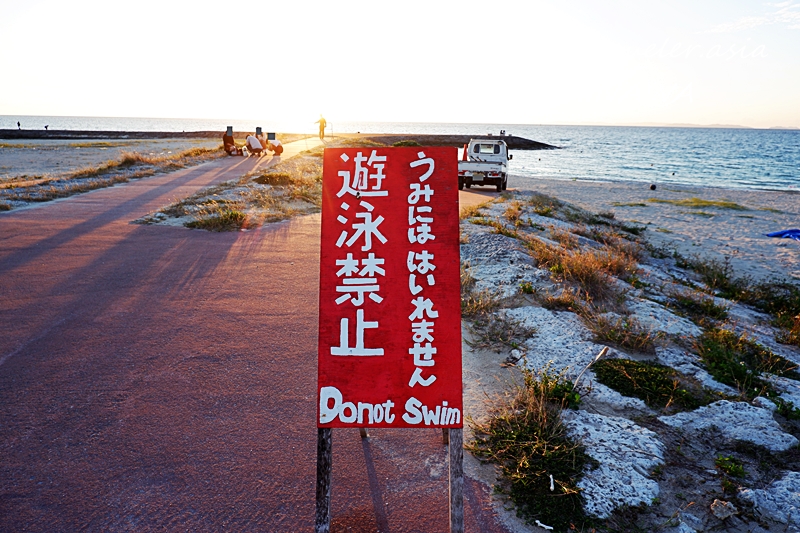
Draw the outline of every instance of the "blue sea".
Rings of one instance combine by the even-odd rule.
[[[344,122],[329,121],[329,133],[392,133],[498,135],[500,131],[557,146],[558,150],[514,151],[510,171],[521,188],[532,188],[537,178],[601,181],[623,181],[730,188],[786,190],[800,190],[800,130],[776,130],[720,128],[593,126],[554,126],[550,125]],[[176,119],[140,118],[0,116],[0,129],[15,129],[18,120],[24,129],[43,129],[46,124],[51,129],[133,131],[190,131],[223,130],[230,125],[237,131],[253,131],[257,125],[265,130],[298,133],[314,133],[316,126],[313,122],[287,123],[264,120]]]

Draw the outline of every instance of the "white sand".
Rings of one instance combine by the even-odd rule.
[[[771,191],[659,186],[656,191],[651,191],[647,183],[542,180],[532,189],[595,212],[614,212],[617,220],[634,221],[647,226],[646,236],[653,244],[674,246],[682,255],[722,259],[729,257],[736,276],[750,275],[758,279],[773,277],[800,278],[800,242],[789,239],[768,238],[763,234],[784,229],[800,228],[800,193]],[[689,199],[694,197],[714,201],[723,200],[735,202],[748,210],[736,210],[713,207],[697,209],[662,203],[648,202],[652,198],[667,200]],[[645,204],[644,206],[619,204]]]

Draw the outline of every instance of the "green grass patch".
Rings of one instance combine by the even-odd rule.
[[[675,308],[679,313],[689,317],[695,322],[702,325],[708,320],[725,320],[728,316],[728,312],[726,307],[716,304],[713,298],[704,295],[700,293],[684,291],[680,292],[677,291],[669,295],[669,306]]]
[[[626,203],[622,202],[612,202],[613,207],[614,206],[623,207],[647,207],[647,204],[638,202],[630,202]]]
[[[532,525],[537,520],[560,531],[592,526],[592,520],[585,514],[577,484],[586,468],[593,463],[582,445],[569,437],[560,415],[575,397],[572,385],[561,376],[552,376],[545,371],[538,373],[523,369],[524,380],[493,401],[486,421],[478,422],[470,420],[475,438],[465,447],[481,459],[498,465],[501,470],[501,480],[496,489],[507,495],[516,507],[518,515]]]
[[[686,199],[674,200],[655,198],[648,198],[646,201],[650,203],[657,203],[668,204],[695,209],[710,208],[717,208],[743,211],[749,209],[741,205],[734,202],[723,200],[706,200],[695,197]]]
[[[598,381],[626,396],[640,398],[652,409],[692,410],[710,403],[714,399],[712,395],[698,387],[690,384],[684,376],[670,367],[653,362],[624,359],[604,359],[593,363],[592,369]]]
[[[632,235],[639,236],[647,230],[646,226],[641,225],[639,226],[631,224],[626,224],[622,223],[624,224],[620,224],[619,228],[623,231]]]
[[[797,365],[776,354],[745,336],[721,328],[712,328],[705,331],[696,341],[696,349],[701,360],[711,375],[718,381],[737,388],[742,396],[750,400],[762,394],[774,399],[778,394],[768,382],[761,378],[761,374],[768,373],[800,381],[800,375],[797,371]]]
[[[540,193],[534,193],[527,201],[537,215],[547,217],[554,217],[557,209],[561,208],[564,204],[560,201],[556,199]]]
[[[409,146],[413,147],[422,146],[418,141],[414,140],[402,140],[396,142],[391,145],[394,147],[402,147]]]
[[[773,324],[780,330],[775,339],[785,344],[800,346],[800,285],[784,280],[770,280],[759,282],[747,276],[739,278],[735,277],[728,257],[723,261],[681,257],[676,252],[675,256],[678,266],[691,269],[698,273],[705,284],[723,298],[738,301],[752,306],[773,316]]]
[[[732,456],[726,456],[718,455],[715,460],[715,466],[724,473],[729,476],[740,478],[745,478],[746,474],[743,464],[740,460]]]
[[[520,285],[520,292],[524,294],[534,294],[535,292],[535,288],[531,282],[522,282]]]

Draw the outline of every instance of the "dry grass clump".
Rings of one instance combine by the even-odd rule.
[[[243,205],[238,203],[233,203],[213,200],[203,204],[197,213],[194,220],[185,224],[187,228],[202,229],[212,231],[223,231],[238,230],[245,226],[247,216],[243,211]]]
[[[506,208],[502,216],[507,219],[512,225],[518,226],[521,222],[521,218],[523,211],[523,206],[522,202],[516,200],[509,203]]]
[[[800,315],[792,317],[785,316],[787,317],[783,319],[783,329],[780,330],[776,338],[777,341],[785,344],[789,344],[797,346],[800,346]]]
[[[548,217],[554,217],[558,209],[563,207],[563,202],[552,197],[539,193],[533,193],[527,202],[533,207],[534,212],[538,215]]]
[[[557,242],[569,250],[574,250],[580,248],[579,242],[576,236],[572,233],[562,228],[554,226],[549,226],[549,234],[551,239]]]
[[[556,295],[552,294],[548,294],[543,297],[541,301],[542,307],[552,311],[569,311],[581,315],[585,313],[587,304],[584,297],[581,296],[580,291],[570,287],[565,287],[561,292]]]
[[[122,152],[117,160],[107,162],[99,166],[80,169],[69,175],[68,179],[79,179],[100,176],[135,166],[150,166],[157,167],[160,171],[172,170],[184,167],[189,160],[198,158],[207,159],[225,157],[224,152],[220,149],[194,147],[175,154],[156,156],[151,156],[135,152]]]
[[[218,231],[233,231],[287,219],[298,214],[318,212],[321,206],[322,174],[322,162],[310,154],[285,161],[263,172],[247,174],[238,179],[208,188],[159,210],[164,215],[177,218],[191,216],[193,220],[186,223],[187,227]],[[150,215],[142,221],[147,223],[159,220]]]
[[[540,267],[548,269],[556,279],[563,281],[574,283],[593,300],[604,300],[616,294],[609,276],[615,276],[626,280],[638,272],[638,265],[635,259],[629,255],[607,246],[597,250],[592,249],[588,250],[581,249],[569,250],[546,243],[535,237],[531,237],[524,239],[526,244]]]
[[[524,379],[523,384],[515,384],[490,402],[487,420],[479,422],[470,420],[475,439],[466,445],[467,449],[483,460],[498,465],[502,473],[501,483],[495,489],[506,494],[517,508],[518,514],[531,524],[538,521],[560,532],[591,525],[583,510],[580,492],[577,485],[586,467],[592,463],[581,444],[569,437],[561,418],[561,412],[577,398],[572,383],[559,376],[550,375],[546,370],[538,373],[522,368]]]
[[[642,353],[655,354],[656,341],[663,337],[662,333],[645,327],[633,316],[610,317],[606,315],[589,311],[582,315],[597,341],[608,343],[612,345]]]
[[[500,307],[500,300],[497,294],[487,289],[479,291],[470,290],[465,294],[462,290],[461,305],[462,316],[470,318],[474,318],[480,316],[493,312]]]
[[[476,205],[471,205],[460,208],[459,216],[460,220],[465,220],[482,216],[481,210],[485,208],[491,202],[486,202]]]
[[[103,188],[156,174],[157,172],[170,171],[207,160],[225,156],[222,150],[203,148],[192,148],[176,154],[164,156],[149,156],[134,152],[123,152],[116,161],[110,161],[98,166],[80,169],[62,178],[36,181],[30,184],[2,189],[2,196],[4,200],[26,202],[42,202]]]
[[[55,180],[48,182],[49,184],[36,187],[26,187],[7,191],[4,195],[5,199],[27,202],[44,202],[59,198],[65,198],[77,194],[111,186],[121,183],[125,183],[133,179],[137,179],[155,174],[156,170],[146,169],[123,175],[115,175],[87,180]]]
[[[621,233],[612,227],[578,225],[572,232],[576,234],[588,238],[605,245],[619,252],[630,256],[638,261],[642,259],[644,252],[643,246],[634,240],[635,238]]]
[[[472,321],[470,328],[474,335],[474,340],[466,342],[473,348],[490,349],[499,352],[502,345],[513,349],[518,347],[526,340],[533,336],[537,332],[536,328],[525,326],[523,322],[512,318],[502,312],[480,312],[471,317]]]

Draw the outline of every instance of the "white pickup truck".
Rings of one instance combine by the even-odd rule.
[[[465,146],[462,160],[458,162],[458,189],[462,191],[464,187],[469,188],[474,185],[495,185],[498,193],[507,188],[507,173],[508,161],[512,159],[512,155],[508,154],[507,144],[502,139],[473,139]]]

